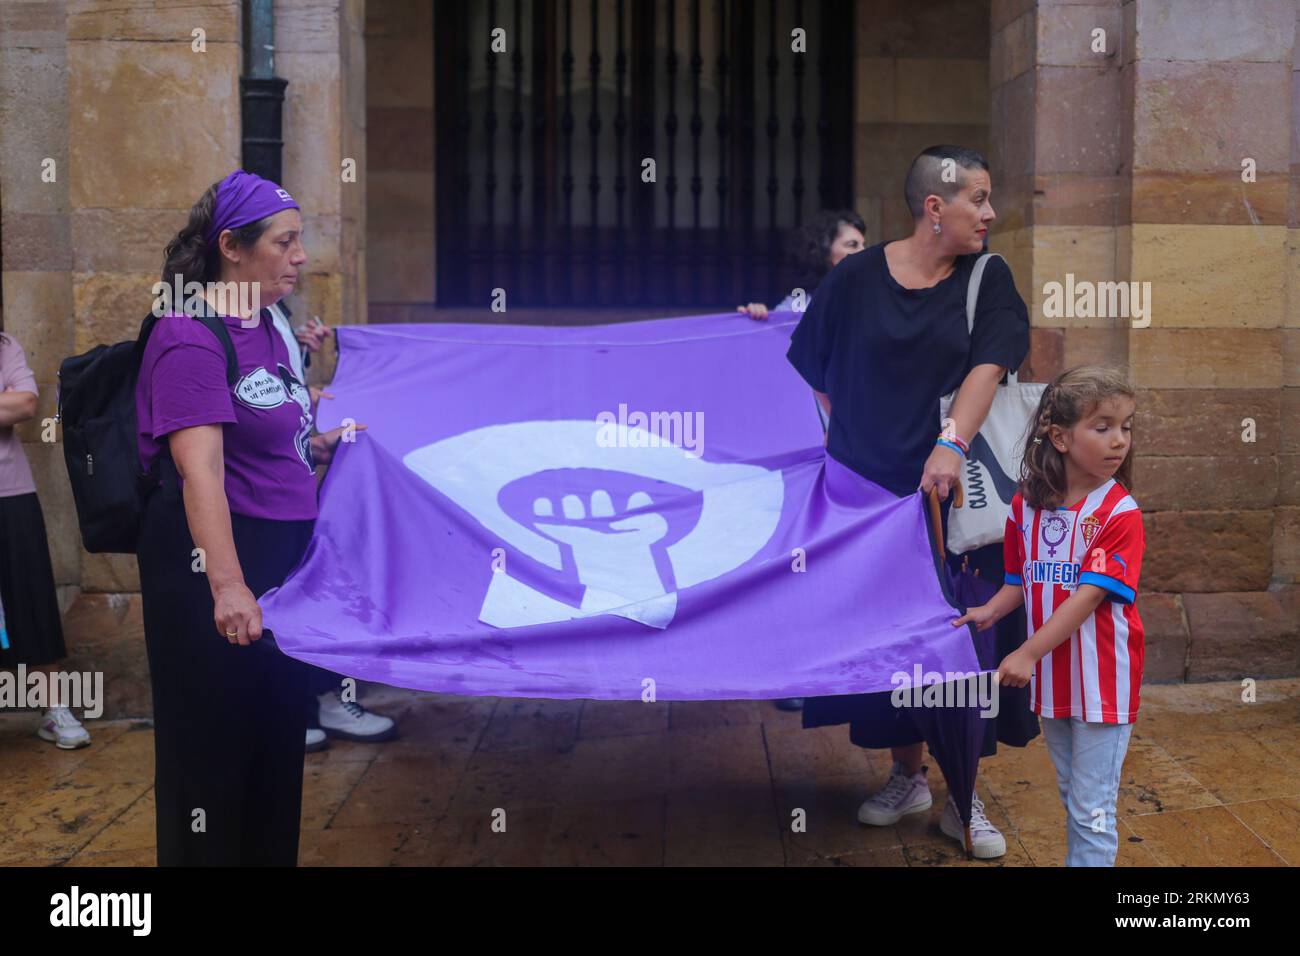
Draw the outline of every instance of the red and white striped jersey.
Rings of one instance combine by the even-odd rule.
[[[1028,506],[1019,492],[1013,498],[1004,537],[1005,583],[1023,586],[1029,635],[1041,628],[1055,609],[1068,599],[1080,583],[1104,588],[1108,597],[1077,631],[1036,663],[1030,683],[1032,711],[1051,718],[1077,717],[1089,722],[1132,723],[1139,707],[1144,651],[1143,628],[1136,604],[1136,590],[1145,540],[1140,510],[1123,486],[1112,478],[1070,508],[1041,511]]]

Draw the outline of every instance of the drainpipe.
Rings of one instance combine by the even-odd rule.
[[[275,182],[281,182],[282,107],[287,80],[274,76],[273,36],[274,0],[244,0],[243,18],[245,26],[245,73],[240,77],[242,134],[242,165],[244,169]]]

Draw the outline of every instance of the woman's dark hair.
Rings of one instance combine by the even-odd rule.
[[[847,225],[857,229],[865,237],[867,229],[862,218],[854,211],[847,209],[820,211],[792,234],[790,253],[795,266],[796,285],[810,294],[830,270],[830,250],[842,226]]]
[[[1117,395],[1136,400],[1135,391],[1123,373],[1113,368],[1092,365],[1074,367],[1062,373],[1045,389],[1029,427],[1019,482],[1019,489],[1026,503],[1038,510],[1050,510],[1063,506],[1066,489],[1065,456],[1050,442],[1050,430],[1053,424],[1068,429],[1093,412],[1102,401]],[[1134,446],[1131,442],[1127,456],[1113,477],[1127,490],[1132,491],[1132,465]]]
[[[988,160],[976,150],[954,145],[935,145],[924,150],[913,160],[906,177],[904,191],[909,210],[914,220],[923,217],[925,197],[932,194],[940,196],[946,201],[951,201],[964,186],[965,175],[959,175],[952,180],[944,179],[944,162],[950,161],[965,171],[977,169],[989,172]]]
[[[220,274],[220,254],[218,248],[208,248],[205,239],[206,232],[211,225],[219,182],[209,187],[192,207],[186,224],[167,245],[161,280],[170,287],[176,274],[180,274],[182,284],[193,281],[205,283],[218,281]],[[237,246],[252,246],[268,228],[271,216],[231,230]]]

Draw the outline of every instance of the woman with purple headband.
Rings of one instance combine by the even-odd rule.
[[[139,454],[144,471],[158,478],[146,501],[138,550],[146,639],[154,703],[157,843],[159,865],[296,865],[303,771],[307,669],[264,640],[257,598],[282,582],[306,550],[317,513],[316,466],[331,459],[343,429],[314,435],[312,403],[282,338],[262,311],[294,291],[305,262],[300,207],[281,186],[237,170],[207,190],[190,211],[188,223],[166,247],[163,284],[199,282],[206,291],[198,307],[221,321],[235,349],[238,381],[228,385],[226,348],[214,330],[176,306],[158,321],[147,340],[136,389]],[[215,283],[239,290],[235,304],[224,304],[215,293]]]

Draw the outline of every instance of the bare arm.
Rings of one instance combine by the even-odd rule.
[[[1016,584],[1005,584],[986,605],[989,609],[994,623],[1012,612],[1023,604],[1023,588]]]
[[[0,427],[10,427],[34,418],[37,411],[38,396],[35,392],[6,390],[0,393]]]
[[[1107,591],[1093,585],[1084,584],[1077,587],[1075,591],[1023,645],[1004,658],[998,669],[998,681],[1011,686],[1023,686],[1028,683],[1034,667],[1041,658],[1067,640],[1088,618],[1107,597]]]
[[[1093,614],[1108,594],[1105,590],[1093,585],[1085,584],[1077,587],[1074,593],[1058,608],[1054,610],[1048,619],[1029,639],[1021,648],[1035,662],[1064,642]]]
[[[953,620],[953,627],[972,622],[978,630],[986,629],[1023,604],[1023,589],[1019,585],[1005,584],[986,604],[969,608],[966,613]]]
[[[984,364],[973,367],[960,386],[957,397],[949,411],[957,435],[969,443],[979,430],[988,414],[999,382],[1006,371],[1005,367],[989,364]]]
[[[1002,367],[990,364],[981,364],[972,368],[962,383],[949,414],[956,435],[969,443],[982,425],[991,406],[998,382],[1006,370]],[[940,497],[946,499],[958,480],[963,460],[960,453],[937,443],[925,464],[919,488],[925,494],[933,487],[937,487]]]
[[[181,429],[169,435],[171,454],[184,484],[183,495],[187,522],[196,546],[202,549],[208,582],[214,599],[214,618],[218,631],[232,643],[246,645],[261,638],[261,611],[245,582],[234,544],[229,507],[224,488],[223,430],[220,425],[213,424]]]

